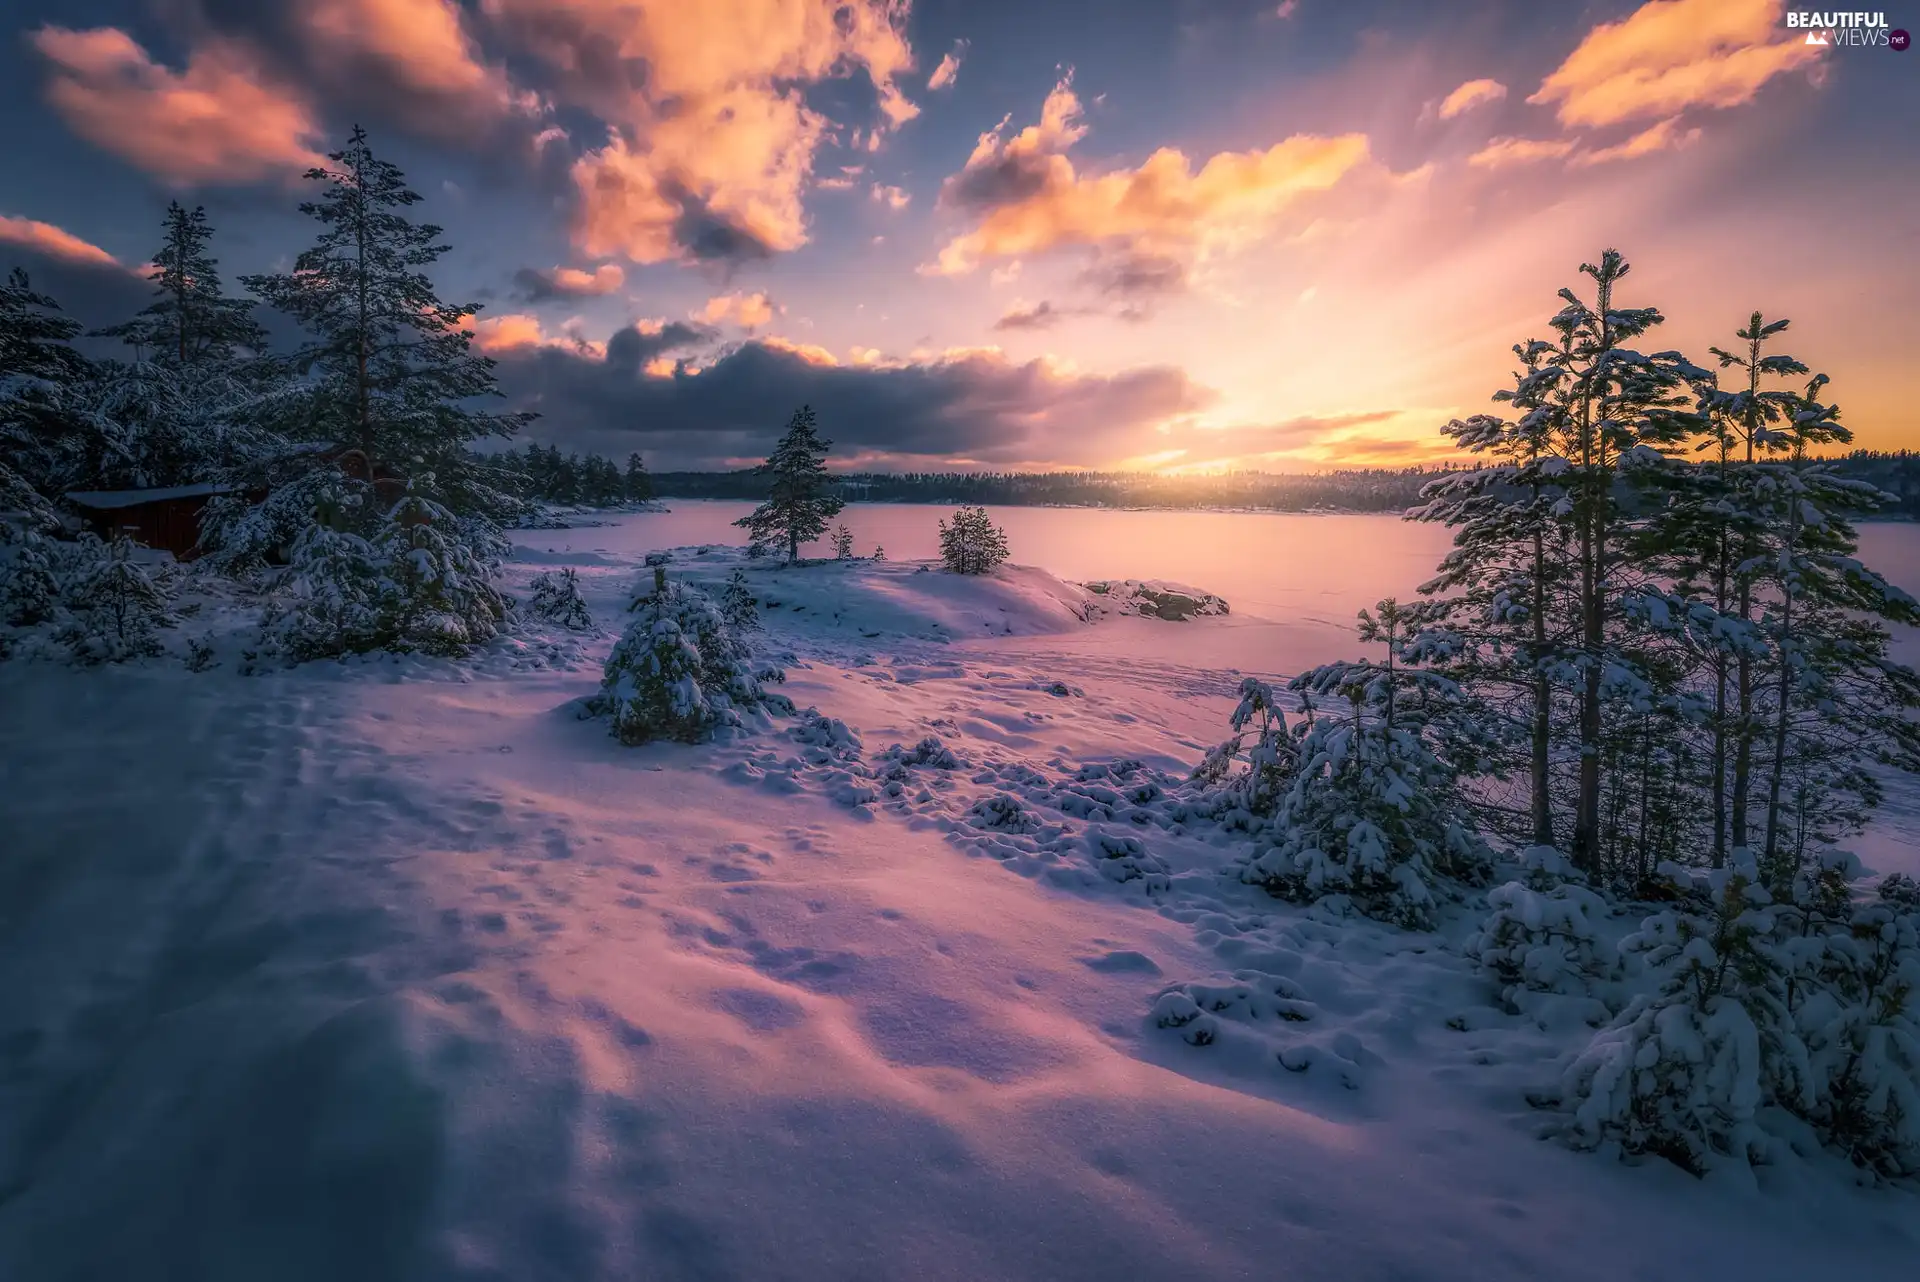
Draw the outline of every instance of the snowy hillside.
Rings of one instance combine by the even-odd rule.
[[[967,579],[904,562],[772,567],[724,550],[677,549],[668,575],[718,588],[740,569],[761,607],[755,654],[782,661],[797,713],[714,745],[622,747],[579,709],[648,569],[633,558],[521,548],[505,586],[524,600],[535,573],[571,567],[596,625],[585,633],[533,626],[466,661],[382,658],[241,675],[240,638],[220,632],[213,671],[0,664],[0,809],[8,816],[0,899],[0,1278],[391,1279],[1323,1279],[1522,1280],[1906,1278],[1920,1245],[1912,1190],[1856,1187],[1845,1164],[1813,1147],[1755,1175],[1697,1180],[1660,1161],[1631,1165],[1550,1142],[1528,1095],[1553,1084],[1585,1025],[1572,1000],[1511,1014],[1461,948],[1486,905],[1450,904],[1433,934],[1288,906],[1229,874],[1243,842],[1186,814],[1177,793],[1231,710],[1239,677],[1189,658],[1241,622],[1101,617],[1087,592],[1032,568]],[[212,634],[245,603],[209,601],[197,619]]]

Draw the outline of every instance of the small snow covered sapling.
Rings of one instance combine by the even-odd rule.
[[[966,575],[987,574],[1007,559],[1009,552],[1005,532],[995,526],[984,507],[956,509],[950,521],[943,519],[937,528],[944,567],[951,572]]]
[[[835,528],[834,537],[835,556],[837,560],[850,560],[854,558],[853,537],[851,530],[846,525],[842,524]]]
[[[593,628],[593,620],[579,589],[577,572],[570,566],[555,572],[542,572],[531,581],[530,612],[536,617],[572,630],[585,630]]]
[[[1256,819],[1272,817],[1284,795],[1296,756],[1283,710],[1271,686],[1251,676],[1242,680],[1239,702],[1229,721],[1234,735],[1208,752],[1193,776],[1195,783],[1218,789],[1216,808],[1224,812],[1228,821],[1247,828]],[[1245,771],[1236,771],[1235,765],[1251,732],[1254,742],[1245,748],[1247,763]],[[1071,689],[1056,681],[1048,692],[1066,696]]]
[[[758,603],[752,593],[743,571],[736,569],[722,589],[719,599],[720,608],[726,624],[736,632],[743,634],[759,628]]]
[[[1503,997],[1511,1007],[1518,989],[1575,996],[1584,992],[1588,981],[1611,970],[1612,960],[1600,940],[1595,924],[1608,910],[1603,898],[1583,884],[1565,856],[1552,847],[1531,847],[1520,853],[1521,877],[1488,891],[1490,913],[1462,950],[1504,986]]]
[[[494,585],[484,555],[470,543],[465,530],[451,511],[419,494],[408,493],[389,511],[376,544],[389,564],[389,577],[397,588],[395,630],[399,644],[434,654],[459,655],[492,638],[507,615],[507,602]]]
[[[876,562],[884,562],[887,558],[883,546],[877,545],[876,546],[871,559]]]
[[[1567,1136],[1579,1148],[1615,1140],[1624,1152],[1658,1154],[1699,1175],[1727,1158],[1744,1163],[1764,1159],[1769,1143],[1756,1118],[1763,1105],[1774,1101],[1801,1111],[1812,1104],[1814,1083],[1806,1047],[1789,1010],[1789,965],[1776,939],[1776,908],[1747,858],[1699,878],[1676,864],[1661,869],[1682,892],[1676,906],[1652,915],[1620,945],[1623,956],[1639,960],[1658,986],[1636,997],[1575,1059],[1563,1077],[1562,1094],[1573,1113]]]
[[[1848,885],[1860,871],[1851,856],[1834,855],[1819,870],[1803,876],[1794,908],[1783,912],[1784,947],[1794,969],[1787,996],[1807,1048],[1811,1073],[1811,1106],[1803,1112],[1827,1144],[1860,1167],[1887,1179],[1920,1174],[1920,886],[1899,873],[1885,878],[1873,899],[1856,899]]]
[[[65,595],[74,616],[62,636],[78,661],[86,663],[115,662],[158,655],[164,648],[157,634],[161,628],[173,626],[167,594],[132,557],[131,541],[119,539],[104,549],[94,539],[90,556],[78,567]]]
[[[752,670],[746,648],[728,625],[718,605],[704,593],[685,584],[667,581],[664,567],[656,567],[655,591],[635,602],[635,617],[607,660],[600,693],[588,702],[590,713],[610,717],[614,734],[625,744],[642,744],[659,738],[696,743],[711,738],[716,730],[741,724],[741,711],[766,706],[790,711],[785,697],[764,693]]]

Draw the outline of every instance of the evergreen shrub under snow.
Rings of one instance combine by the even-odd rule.
[[[534,617],[574,630],[586,630],[594,626],[591,614],[580,592],[577,573],[570,567],[554,572],[542,572],[531,581],[531,599],[529,610]]]
[[[710,596],[684,583],[668,582],[660,568],[653,592],[634,602],[635,617],[606,661],[601,690],[587,705],[591,714],[610,717],[614,734],[625,744],[639,744],[659,739],[693,742],[708,740],[719,730],[742,725],[742,712],[764,707],[790,712],[791,704],[782,696],[764,692],[751,666],[749,652]]]
[[[1486,849],[1455,808],[1445,803],[1452,794],[1452,777],[1414,729],[1390,726],[1357,714],[1349,720],[1320,716],[1290,744],[1294,767],[1268,827],[1274,844],[1250,861],[1242,877],[1277,896],[1305,903],[1341,893],[1363,914],[1409,928],[1431,926],[1439,879],[1473,876],[1486,860]]]
[[[1476,934],[1466,942],[1463,951],[1504,986],[1504,997],[1511,1006],[1517,989],[1574,996],[1586,992],[1589,981],[1612,970],[1612,950],[1603,945],[1595,924],[1606,916],[1608,906],[1601,896],[1583,884],[1565,856],[1553,847],[1537,846],[1520,852],[1521,877],[1491,889],[1487,896],[1490,911]]]
[[[124,539],[107,546],[88,536],[75,550],[61,594],[66,623],[59,635],[79,663],[119,662],[157,656],[165,651],[159,631],[174,625],[169,595],[132,556],[132,545]]]

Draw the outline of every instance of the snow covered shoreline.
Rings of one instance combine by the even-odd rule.
[[[1703,1184],[1657,1162],[1632,1168],[1541,1142],[1526,1097],[1569,1043],[1566,1030],[1507,1014],[1457,951],[1464,913],[1428,936],[1292,908],[1220,874],[1237,852],[1218,832],[1166,821],[1165,791],[1220,734],[1236,680],[1202,664],[1072,647],[1093,630],[1175,629],[1197,641],[1231,620],[1086,619],[1086,592],[1015,567],[986,582],[866,562],[751,571],[766,628],[757,648],[790,657],[785,693],[819,712],[719,746],[623,748],[576,712],[612,636],[528,632],[469,661],[377,660],[264,674],[0,665],[0,788],[18,830],[1,910],[0,1276],[206,1277],[1125,1278],[1521,1278],[1900,1276],[1916,1248],[1912,1192],[1858,1189],[1820,1159]],[[506,586],[520,596],[534,571],[571,565],[603,630],[613,628],[642,568],[629,558],[521,552]],[[1172,990],[1209,1009],[1210,1045],[1154,1017]],[[740,559],[682,549],[669,571],[716,584]]]

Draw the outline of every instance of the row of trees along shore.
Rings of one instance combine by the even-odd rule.
[[[834,472],[834,491],[849,501],[1008,506],[1080,506],[1126,508],[1225,508],[1280,511],[1400,512],[1417,505],[1427,484],[1475,465],[1455,463],[1423,467],[1338,469],[1306,475],[1247,471],[1188,475],[1084,471],[1038,473]],[[1839,475],[1872,483],[1894,499],[1874,514],[1882,518],[1920,519],[1920,452],[1853,451],[1831,459]],[[766,496],[766,478],[758,468],[733,471],[660,471],[652,474],[653,491],[662,498],[758,501]]]

